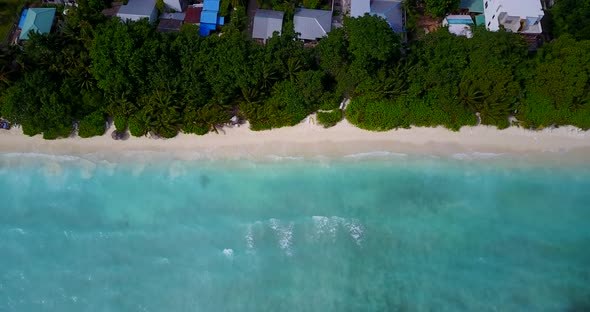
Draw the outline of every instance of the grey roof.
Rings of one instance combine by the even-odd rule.
[[[298,38],[306,40],[315,40],[326,36],[329,31],[330,33],[332,22],[332,12],[325,10],[299,9],[294,13],[294,28],[295,32],[300,34]]]
[[[127,4],[120,7],[118,14],[142,15],[147,17],[151,16],[156,4],[156,0],[129,0]]]
[[[391,0],[376,0],[371,3],[371,14],[379,16],[385,19],[395,32],[399,33],[404,31],[403,18],[402,5],[401,1]]]
[[[365,13],[369,13],[371,11],[370,6],[370,0],[351,0],[351,14],[350,12],[351,17],[360,17],[364,15]]]
[[[398,0],[351,0],[351,17],[360,17],[367,13],[384,18],[396,33],[404,32],[402,1]]]
[[[178,12],[174,13],[165,13],[161,14],[160,19],[171,19],[175,20],[184,21],[185,19],[186,13],[181,13]]]
[[[283,20],[284,12],[268,10],[258,9],[255,14],[253,25],[253,30],[252,37],[258,39],[266,39],[271,37],[276,30],[279,34],[281,33]]]

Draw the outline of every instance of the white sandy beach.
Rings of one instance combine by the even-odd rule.
[[[79,156],[93,154],[109,158],[117,155],[141,152],[155,152],[159,154],[184,159],[256,159],[290,157],[314,157],[319,156],[336,157],[371,154],[378,155],[414,154],[423,155],[465,155],[465,157],[501,154],[516,154],[552,158],[573,155],[577,159],[590,159],[590,133],[573,127],[532,131],[514,127],[503,130],[485,126],[465,127],[458,132],[449,131],[443,128],[422,128],[402,129],[383,132],[370,132],[355,127],[345,120],[334,127],[326,129],[307,120],[296,126],[256,132],[249,130],[247,125],[224,129],[218,134],[212,133],[202,136],[180,134],[174,139],[154,139],[146,137],[138,138],[132,137],[124,141],[116,141],[111,138],[112,127],[104,136],[84,139],[78,137],[51,141],[42,139],[40,135],[33,137],[23,136],[21,128],[14,128],[8,131],[0,131],[0,153],[34,153],[54,155],[74,155]]]

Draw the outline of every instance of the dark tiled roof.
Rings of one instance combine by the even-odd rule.
[[[191,7],[187,8],[186,14],[184,22],[186,23],[195,24],[199,24],[200,22],[201,17],[201,13],[203,9],[202,7]]]
[[[158,24],[157,30],[165,32],[172,31],[179,31],[181,27],[183,22],[178,20],[172,19],[160,19],[159,26]]]

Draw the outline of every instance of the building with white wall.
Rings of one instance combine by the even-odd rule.
[[[472,38],[473,36],[472,28],[475,25],[470,15],[448,15],[443,19],[442,26],[447,27],[449,32],[458,36],[464,36],[468,38]]]
[[[484,0],[484,11],[486,28],[491,31],[497,31],[502,27],[509,31],[526,34],[542,34],[541,20],[545,14],[542,7],[541,0]]]

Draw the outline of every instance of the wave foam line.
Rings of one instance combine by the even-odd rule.
[[[404,153],[399,153],[387,151],[373,151],[375,152],[370,152],[358,153],[346,155],[343,157],[348,158],[362,158],[381,157],[405,157],[408,155]]]

